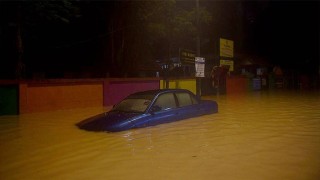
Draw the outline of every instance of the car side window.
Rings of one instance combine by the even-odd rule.
[[[174,94],[172,93],[167,93],[160,95],[157,99],[153,106],[157,108],[157,111],[167,110],[169,109],[176,108],[176,104]]]
[[[192,99],[191,98],[189,93],[185,93],[184,92],[180,93],[176,93],[176,95],[178,99],[179,105],[180,107],[192,105],[193,103]]]
[[[198,104],[199,103],[195,96],[191,95],[190,96],[193,104]]]

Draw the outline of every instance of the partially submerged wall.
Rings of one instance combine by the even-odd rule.
[[[196,93],[196,79],[172,79],[170,80],[169,81],[169,88],[174,89],[176,88],[181,89],[187,89],[194,93],[195,95]],[[166,82],[165,80],[160,80],[160,89],[164,89],[166,85],[165,86]]]
[[[164,89],[166,85],[166,81],[158,78],[109,78],[105,79],[62,79],[33,81],[7,81],[1,80],[0,83],[1,87],[6,87],[1,89],[3,99],[10,101],[2,104],[1,108],[4,110],[10,108],[0,115],[7,114],[27,113],[65,109],[90,107],[105,106],[110,106],[119,102],[124,98],[129,95],[136,92],[141,91],[157,89]],[[227,94],[230,94],[248,91],[248,79],[241,77],[233,77],[227,79]],[[169,88],[187,89],[196,94],[196,78],[190,78],[188,79],[169,79]],[[12,91],[12,88],[16,88],[16,91]],[[11,96],[6,95],[7,91]]]
[[[245,77],[239,76],[235,76],[231,77],[227,77],[226,82],[226,94],[232,94],[245,93],[249,91],[249,79]]]
[[[56,81],[38,82],[24,83],[20,84],[19,103],[20,113],[26,113],[47,111],[51,111],[55,110],[77,108],[90,107],[101,106],[103,102],[103,81],[83,81],[61,80]]]
[[[124,79],[111,79],[104,81],[104,86],[103,90],[104,98],[103,104],[104,106],[108,106],[113,105],[119,102],[127,96],[131,94],[136,92],[150,90],[159,89],[159,79],[157,78],[149,78],[151,79],[143,78],[126,78]]]
[[[140,91],[159,89],[159,78],[126,78],[122,79],[114,78],[110,78],[106,79],[56,79],[36,81],[30,80],[32,81],[0,80],[1,100],[3,107],[1,105],[0,107],[4,112],[0,111],[0,115],[11,114],[18,114],[59,110],[66,109],[90,107],[107,106],[114,105],[130,94]],[[15,87],[16,93],[12,92]]]

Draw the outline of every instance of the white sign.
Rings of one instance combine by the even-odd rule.
[[[196,72],[195,76],[198,77],[205,77],[205,58],[201,57],[195,57],[195,66]]]

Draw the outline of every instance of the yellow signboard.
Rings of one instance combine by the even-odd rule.
[[[220,60],[220,67],[221,65],[228,66],[229,66],[229,71],[234,71],[234,61],[230,60]]]
[[[226,39],[220,38],[220,56],[223,57],[229,57],[233,58],[234,56],[234,42],[232,40],[228,40]]]

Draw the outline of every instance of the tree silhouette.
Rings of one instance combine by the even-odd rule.
[[[113,66],[116,65],[121,72],[128,72],[132,70],[132,66],[138,63],[143,64],[151,64],[157,59],[165,59],[169,61],[171,57],[178,57],[179,48],[195,49],[195,37],[199,30],[196,24],[196,12],[195,5],[188,8],[185,8],[175,1],[124,1],[116,2],[113,18],[114,16],[116,20],[112,21],[110,33],[112,32],[111,42],[112,46],[112,62]],[[204,26],[208,25],[211,21],[212,18],[209,12],[204,8],[200,8],[200,24]]]
[[[16,7],[16,37],[16,42],[17,64],[15,68],[15,72],[16,78],[25,78],[25,71],[26,66],[24,61],[24,57],[25,49],[28,49],[25,42],[29,40],[29,41],[33,41],[35,39],[41,39],[44,34],[54,25],[61,24],[68,24],[73,16],[78,15],[76,6],[73,5],[71,1],[67,0],[57,1],[43,0],[45,1],[25,1],[7,2]],[[44,30],[47,28],[47,31]]]

